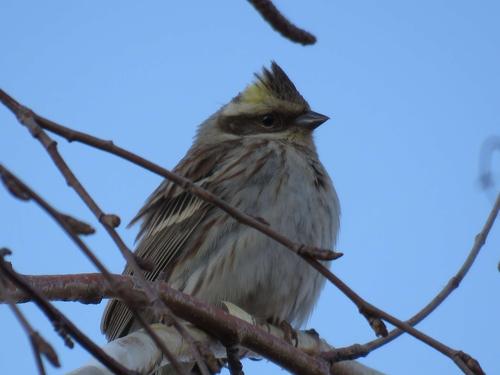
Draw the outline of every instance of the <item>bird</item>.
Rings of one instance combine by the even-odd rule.
[[[298,243],[321,248],[334,248],[339,230],[340,216],[339,200],[331,179],[319,159],[313,136],[315,129],[327,121],[329,117],[313,111],[282,68],[274,60],[268,68],[264,67],[252,83],[199,126],[192,145],[173,171],[191,180],[198,186],[211,192],[239,210],[263,221],[276,231]],[[221,210],[165,178],[152,194],[130,223],[141,222],[135,254],[154,266],[144,275],[148,281],[165,280],[171,287],[211,304],[227,301],[241,308],[259,320],[274,323],[288,322],[291,327],[299,328],[307,321],[317,301],[325,279],[295,253],[253,228],[239,222]],[[114,298],[107,303],[100,327],[108,340],[114,340],[140,328],[125,304]],[[126,266],[123,274],[133,275],[131,268]]]

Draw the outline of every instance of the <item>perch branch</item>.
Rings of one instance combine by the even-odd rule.
[[[157,283],[161,297],[178,317],[189,322],[197,327],[204,327],[200,334],[208,336],[210,341],[216,338],[219,355],[225,357],[225,343],[230,342],[244,347],[274,362],[295,373],[308,374],[328,374],[329,364],[316,354],[333,348],[313,333],[307,331],[299,332],[297,341],[291,344],[284,340],[286,334],[280,327],[267,324],[256,326],[256,320],[232,304],[226,303],[220,308],[204,303],[188,295],[169,287],[166,282]],[[21,276],[25,281],[39,290],[45,297],[55,301],[74,301],[95,302],[105,298],[120,298],[115,289],[110,287],[101,273],[86,274],[39,276]],[[332,374],[381,374],[354,362],[347,361],[333,364]],[[112,275],[115,282],[123,288],[136,288],[136,301],[140,303],[147,300],[147,296],[143,289],[138,287],[131,276]],[[32,296],[21,289],[9,290],[10,297],[18,303],[31,301]],[[192,356],[186,350],[183,355],[188,357],[185,361],[192,361]],[[198,340],[198,334],[193,337]],[[121,341],[113,341],[117,344]]]

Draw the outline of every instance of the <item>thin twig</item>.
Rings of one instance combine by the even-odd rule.
[[[262,17],[276,31],[286,38],[294,42],[306,45],[310,45],[316,43],[316,37],[312,34],[296,26],[283,15],[270,0],[248,0],[254,7]]]
[[[39,374],[42,375],[46,374],[42,359],[42,353],[54,367],[60,367],[60,363],[57,354],[51,345],[33,328],[19,308],[16,305],[6,289],[7,283],[1,276],[0,279],[0,298],[4,299],[24,330],[29,339]],[[5,249],[3,249],[3,253],[6,254]]]

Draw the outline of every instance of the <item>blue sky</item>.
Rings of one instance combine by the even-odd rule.
[[[318,43],[308,48],[293,44],[274,33],[245,1],[196,2],[62,1],[43,2],[3,0],[0,4],[0,87],[43,115],[61,123],[111,140],[167,167],[173,167],[189,147],[197,125],[246,86],[260,68],[274,59],[285,69],[314,109],[332,118],[315,134],[320,157],[334,180],[343,210],[339,248],[346,255],[332,266],[334,271],[369,301],[401,318],[410,317],[433,297],[462,264],[494,201],[478,187],[478,165],[480,148],[485,139],[500,132],[500,30],[498,2],[440,1],[276,2],[286,15],[318,36]],[[418,328],[451,346],[466,351],[478,359],[487,373],[500,373],[498,338],[499,290],[500,229],[497,224],[472,270],[458,290]],[[0,188],[0,244],[15,251],[11,259],[20,272],[35,274],[94,272],[94,268],[46,215],[33,205],[17,201]],[[107,212],[117,213],[127,223],[161,179],[116,158],[60,140],[60,150],[89,191]],[[68,187],[41,148],[4,108],[0,108],[0,160],[57,207],[98,227],[90,213]],[[363,362],[391,374],[459,374],[459,370],[446,358],[407,335],[369,355]],[[373,333],[351,303],[331,286],[326,287],[309,325],[337,346],[372,340]],[[36,371],[27,339],[7,307],[1,308],[0,373],[32,374]],[[29,305],[21,307],[33,324],[56,346],[63,366],[60,371],[47,366],[49,374],[60,374],[84,363],[89,356],[80,348],[66,349],[42,315]],[[70,303],[57,304],[98,343],[105,342],[98,329],[103,306],[86,306]],[[120,272],[125,262],[101,229],[86,241],[113,272]],[[279,374],[283,371],[263,360],[245,364],[247,373]],[[122,227],[119,232],[131,246],[136,232]]]

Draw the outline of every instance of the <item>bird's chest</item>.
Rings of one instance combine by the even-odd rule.
[[[338,210],[337,199],[330,180],[317,160],[312,160],[308,156],[292,150],[277,150],[271,154],[265,165],[261,165],[257,173],[254,166],[249,168],[241,176],[248,179],[239,192],[231,197],[232,203],[245,212],[268,222],[271,228],[297,243],[324,248],[332,248],[336,236],[338,224]],[[236,262],[237,278],[232,279],[233,287],[242,281],[241,287],[246,293],[234,297],[234,301],[251,313],[295,322],[299,325],[307,317],[319,294],[323,281],[320,275],[302,259],[272,239],[247,227],[238,225],[236,237],[240,256]],[[259,166],[257,160],[248,165]]]
[[[330,179],[317,159],[302,151],[291,147],[285,147],[278,145],[266,152],[267,159],[264,164],[261,157],[254,157],[241,177],[246,181],[238,192],[230,198],[234,204],[249,214],[263,219],[270,224],[272,228],[287,236],[292,240],[316,246],[330,247],[334,239],[334,228],[338,219],[337,199]]]

